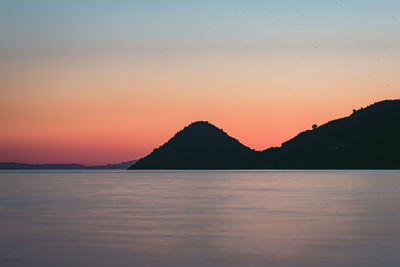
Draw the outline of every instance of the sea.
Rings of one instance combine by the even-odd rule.
[[[279,170],[187,171],[53,171],[0,171],[0,266],[30,266],[46,267],[61,266],[136,266],[207,267],[288,266],[292,267],[327,266],[400,266],[400,170],[339,170],[313,171],[303,170],[283,171]]]

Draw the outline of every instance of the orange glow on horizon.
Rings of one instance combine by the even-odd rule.
[[[397,74],[400,64],[390,55],[377,55],[380,61],[364,55],[339,56],[334,54],[307,54],[300,55],[224,55],[165,57],[89,58],[57,59],[38,62],[26,62],[5,68],[2,64],[1,87],[5,88],[0,107],[0,122],[3,126],[0,135],[0,162],[11,161],[34,163],[82,163],[90,165],[119,162],[140,158],[165,142],[175,133],[191,122],[199,120],[207,120],[251,148],[260,150],[279,145],[315,124],[319,125],[333,119],[349,115],[354,108],[359,108],[380,100],[397,98],[400,79]]]

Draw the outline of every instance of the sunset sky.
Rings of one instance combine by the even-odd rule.
[[[14,161],[32,163],[81,163],[90,165],[124,161],[140,158],[165,142],[176,132],[191,122],[206,119],[250,147],[259,150],[278,145],[315,124],[319,125],[333,119],[349,115],[355,109],[386,99],[400,99],[400,1],[354,1],[303,1],[299,0],[243,1],[176,1],[172,0],[146,1],[87,1],[1,0],[0,6],[0,162]]]

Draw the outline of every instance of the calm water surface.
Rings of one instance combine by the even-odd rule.
[[[0,176],[0,266],[152,266],[333,266],[400,266],[400,171],[148,171],[1,171]]]

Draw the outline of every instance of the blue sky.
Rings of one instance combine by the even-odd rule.
[[[0,34],[2,52],[11,50],[15,52],[29,50],[33,53],[37,50],[69,52],[76,50],[98,50],[103,53],[123,49],[135,52],[150,49],[201,49],[206,50],[221,49],[254,49],[265,50],[282,47],[296,48],[301,47],[313,47],[342,48],[347,46],[366,47],[376,49],[385,49],[400,45],[400,1],[394,1],[228,1],[39,1],[4,1],[0,2]]]

